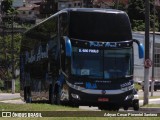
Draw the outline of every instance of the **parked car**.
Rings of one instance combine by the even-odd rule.
[[[160,81],[159,80],[155,80],[154,85],[154,91],[160,90]],[[149,80],[149,91],[151,91],[151,84],[152,80]],[[142,90],[144,90],[144,80],[141,84],[142,86]]]

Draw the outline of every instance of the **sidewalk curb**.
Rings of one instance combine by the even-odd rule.
[[[18,100],[6,100],[0,101],[0,103],[5,103],[18,104],[25,104],[25,102],[24,102],[20,99],[16,99]]]
[[[146,107],[142,107],[140,108],[139,109],[139,110],[147,112],[152,112],[150,111],[155,112],[160,112],[160,108],[152,108]]]

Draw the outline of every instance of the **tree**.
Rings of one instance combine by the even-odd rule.
[[[8,13],[8,12],[13,10],[12,5],[12,0],[5,0],[1,2],[1,10],[6,13]]]
[[[93,6],[92,2],[95,0],[84,0],[84,4],[85,3],[87,8],[93,7]]]
[[[130,0],[129,3],[127,11],[128,14],[132,25],[132,29],[134,30],[143,31],[145,30],[145,7],[144,2],[145,4],[145,0]],[[154,0],[150,0],[150,26],[151,30],[152,30],[154,22],[153,19],[154,18],[153,13],[154,9],[153,8]],[[158,19],[157,14],[156,12],[156,17],[155,22],[156,20],[155,24],[157,30],[158,28]]]
[[[10,35],[7,35],[3,38],[0,36],[0,41],[3,39],[5,41],[5,51],[4,50],[3,44],[0,44],[0,51],[1,51],[6,52],[5,54],[1,54],[0,57],[0,61],[4,61],[0,63],[1,66],[6,69],[9,70],[5,75],[5,78],[9,80],[9,78],[10,80],[12,76],[11,75],[11,65],[12,67],[11,58],[12,60],[11,52],[12,50],[11,45],[11,41],[12,39]],[[19,69],[19,61],[20,45],[22,37],[22,35],[18,33],[14,35],[14,40],[15,44],[14,49],[14,59],[15,57],[14,62],[15,63],[14,66],[16,69]]]
[[[144,20],[145,18],[145,12],[144,14],[145,9],[144,4],[144,0],[130,0],[128,7],[128,14],[131,20]]]

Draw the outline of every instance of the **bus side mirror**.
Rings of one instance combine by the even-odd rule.
[[[144,58],[144,46],[141,44],[138,45],[139,57],[140,59]]]
[[[139,56],[140,59],[144,58],[144,47],[138,40],[134,39],[133,38],[133,42],[136,42],[138,46]]]
[[[66,36],[64,38],[65,42],[65,46],[66,54],[67,57],[71,57],[72,53],[72,48],[70,39]]]

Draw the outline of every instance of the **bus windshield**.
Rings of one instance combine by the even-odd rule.
[[[132,59],[132,48],[128,48],[109,50],[91,49],[85,48],[73,47],[72,65],[71,70],[72,75],[84,77],[94,78],[105,79],[111,79],[125,77],[132,75],[133,68],[132,67],[133,62]]]

